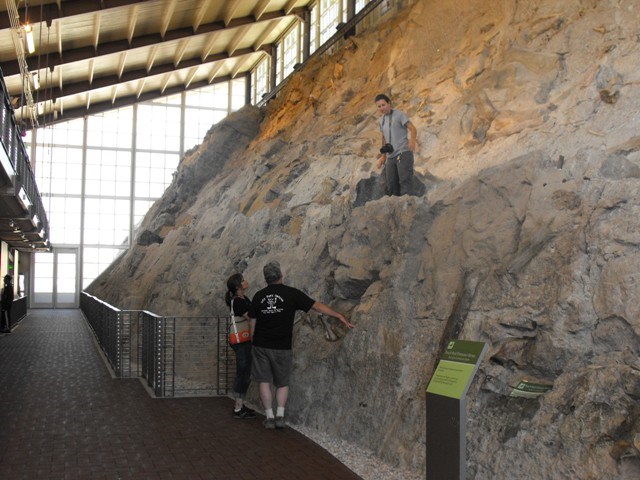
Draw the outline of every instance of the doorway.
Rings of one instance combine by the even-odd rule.
[[[31,308],[78,308],[79,302],[78,248],[55,248],[49,253],[36,252],[34,256],[32,293],[31,298]]]

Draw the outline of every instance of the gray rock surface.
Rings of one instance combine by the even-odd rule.
[[[627,479],[640,478],[640,229],[639,42],[640,6],[634,0],[500,1],[470,0],[443,2],[423,0],[403,3],[329,56],[309,62],[263,112],[249,106],[212,129],[202,146],[182,161],[176,180],[143,221],[140,240],[88,289],[91,293],[121,308],[143,308],[167,315],[224,314],[224,282],[231,273],[241,270],[255,291],[263,285],[261,267],[272,258],[282,263],[286,281],[348,315],[357,328],[347,333],[335,320],[302,314],[295,328],[295,368],[288,411],[290,421],[365,447],[389,463],[419,471],[425,468],[425,391],[440,350],[451,337],[485,341],[490,349],[469,392],[467,453],[469,478],[506,480],[516,478]],[[383,197],[374,164],[379,141],[373,97],[381,91],[389,93],[419,128],[416,168],[425,193],[397,198]],[[512,388],[522,379],[553,384],[551,391],[535,400],[509,397]]]

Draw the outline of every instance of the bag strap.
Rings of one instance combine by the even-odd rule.
[[[390,112],[389,117],[389,137],[387,141],[388,144],[393,144],[392,139],[392,130],[393,112],[393,108]],[[384,135],[384,130],[383,130],[385,122],[387,115],[384,115],[382,119],[382,132]]]
[[[229,326],[230,334],[236,337],[236,342],[240,342],[240,339],[237,327],[235,320],[235,317],[233,307],[233,302],[234,298],[232,297],[230,304],[231,309],[230,312],[230,324]]]

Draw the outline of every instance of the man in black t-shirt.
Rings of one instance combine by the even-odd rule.
[[[259,392],[265,411],[266,419],[263,423],[267,429],[284,428],[284,413],[289,391],[289,381],[292,363],[292,339],[294,318],[297,310],[307,312],[311,309],[336,318],[349,328],[354,328],[343,316],[326,305],[312,299],[300,290],[283,284],[283,276],[278,262],[270,262],[262,269],[268,286],[255,294],[252,304],[256,317],[252,336],[253,354],[252,377],[259,385]],[[273,398],[271,390],[272,382],[276,389],[277,411],[275,415],[272,408]]]

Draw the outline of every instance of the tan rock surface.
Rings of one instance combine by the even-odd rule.
[[[639,55],[640,4],[632,0],[501,1],[463,0],[455,2],[411,1],[328,56],[308,62],[263,113],[248,107],[214,128],[200,149],[184,159],[174,183],[144,220],[145,245],[135,245],[89,288],[90,292],[122,308],[145,308],[161,314],[223,314],[224,280],[236,270],[242,271],[256,289],[263,285],[261,267],[272,258],[282,262],[286,281],[349,315],[356,329],[346,334],[333,320],[303,315],[295,330],[295,371],[288,410],[291,421],[361,445],[398,466],[425,469],[425,390],[440,346],[452,336],[488,342],[489,351],[468,396],[468,478],[495,479],[532,478],[639,478],[640,382],[638,361],[640,326],[640,224]],[[391,94],[398,108],[406,111],[419,129],[416,168],[427,188],[425,195],[380,199],[374,163],[379,140],[373,98],[379,91]],[[537,400],[508,397],[515,383],[524,378],[553,383],[553,389]]]

